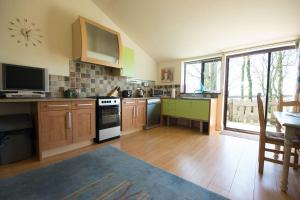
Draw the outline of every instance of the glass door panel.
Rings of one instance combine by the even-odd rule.
[[[98,27],[92,24],[88,23],[86,23],[87,43],[87,57],[98,59],[104,61],[110,62],[111,63],[118,64],[119,58],[119,54],[118,37],[117,35],[105,30]]]
[[[277,110],[277,108],[280,96],[282,95],[284,101],[290,101],[295,99],[295,95],[297,87],[298,69],[298,64],[297,53],[296,49],[287,49],[289,50],[284,50],[271,52],[270,74],[268,98],[267,126],[267,131],[276,131],[276,121],[274,116],[272,113]],[[294,112],[293,107],[284,107],[284,111]]]
[[[259,54],[255,54],[243,56],[229,58],[228,66],[227,87],[227,106],[225,111],[226,113],[226,128],[236,129],[250,131],[259,131],[259,125],[256,96],[260,92],[265,103],[267,91],[268,61],[268,53],[261,53]]]

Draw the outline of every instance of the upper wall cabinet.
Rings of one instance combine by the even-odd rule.
[[[72,24],[73,42],[73,59],[79,60],[85,62],[107,66],[118,68],[121,68],[121,57],[122,53],[121,42],[120,34],[117,32],[94,22],[88,19],[80,17]]]
[[[123,46],[122,51],[122,68],[120,72],[120,74],[121,76],[134,77],[134,70],[135,58],[135,54],[134,49],[133,49]]]

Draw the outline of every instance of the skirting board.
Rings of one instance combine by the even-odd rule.
[[[64,146],[62,147],[60,147],[42,152],[42,159],[59,154],[70,151],[87,146],[88,146],[94,143],[94,141],[92,140],[87,140],[89,141],[85,141]]]

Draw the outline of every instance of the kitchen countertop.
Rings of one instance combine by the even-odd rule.
[[[89,98],[0,98],[0,103],[6,103],[23,102],[34,102],[51,101],[79,101],[94,100],[94,101],[97,99]]]
[[[208,100],[215,99],[217,98],[202,97],[178,97],[174,98],[168,97],[161,97],[164,99],[174,99],[189,100]]]
[[[123,100],[128,100],[132,99],[130,100],[147,99],[145,100],[150,99],[155,99],[159,98],[164,99],[175,99],[190,100],[206,100],[217,99],[213,97],[180,97],[172,98],[168,96],[164,96],[162,97],[133,97],[125,98],[121,98],[122,100],[125,99]]]
[[[125,97],[127,98],[122,97],[121,99],[127,100],[132,99],[134,100],[139,99],[156,99],[161,97]]]

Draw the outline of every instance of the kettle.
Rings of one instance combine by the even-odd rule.
[[[145,93],[143,89],[139,88],[137,88],[136,92],[136,96],[139,97],[144,97],[144,93]]]

